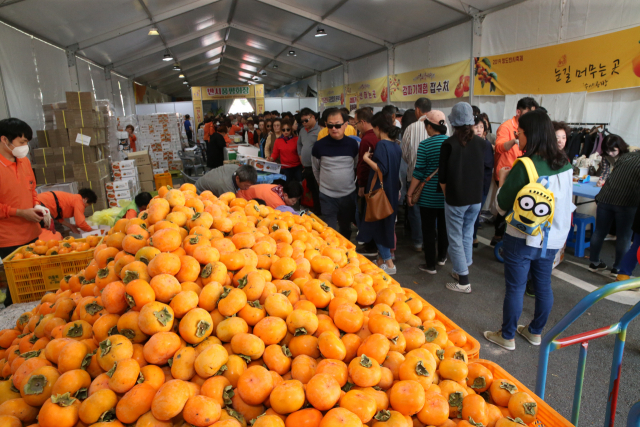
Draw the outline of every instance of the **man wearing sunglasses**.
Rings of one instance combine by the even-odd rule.
[[[348,241],[351,236],[351,225],[355,218],[357,192],[355,182],[355,168],[358,156],[358,143],[352,138],[345,136],[345,130],[348,123],[348,114],[335,108],[326,111],[326,125],[329,134],[316,142],[312,149],[312,161],[313,173],[319,185],[321,210],[327,225],[339,231]]]
[[[315,112],[308,108],[303,108],[300,113],[302,128],[299,132],[297,147],[298,154],[300,158],[303,169],[302,176],[306,183],[307,187],[312,194],[313,202],[313,206],[312,210],[317,216],[321,215],[319,192],[318,184],[314,175],[312,165],[312,150],[317,140],[318,135],[321,129],[317,122]]]

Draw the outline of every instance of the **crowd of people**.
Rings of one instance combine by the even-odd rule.
[[[398,213],[404,206],[414,250],[424,253],[424,261],[416,269],[435,276],[449,260],[451,269],[443,283],[450,292],[472,293],[470,273],[482,206],[492,206],[497,213],[491,245],[502,241],[506,289],[501,330],[484,332],[487,340],[513,351],[515,332],[537,346],[552,306],[551,273],[557,252],[564,247],[572,224],[573,168],[565,150],[571,131],[564,122],[554,122],[532,97],[519,99],[514,116],[499,126],[494,136],[488,116],[467,102],[456,103],[447,117],[426,98],[417,99],[412,110],[403,111],[389,104],[377,112],[366,106],[351,112],[344,108],[328,108],[319,115],[307,107],[295,114],[272,112],[255,116],[246,115],[208,116],[196,128],[203,127],[209,171],[195,183],[199,192],[208,190],[217,196],[229,192],[280,210],[299,210],[301,199],[307,195],[306,204],[330,226],[350,240],[355,228],[358,253],[376,258],[377,265],[388,274],[395,274],[396,225]],[[599,258],[603,242],[615,222],[617,241],[612,274],[620,280],[628,279],[636,265],[635,253],[640,243],[640,151],[632,152],[620,136],[609,134],[602,142],[603,161],[595,231],[591,236],[590,271],[609,269]],[[23,121],[12,119],[0,121],[0,163],[0,229],[25,228],[25,239],[12,233],[0,233],[0,254],[37,238],[41,227],[30,226],[42,219],[37,203],[52,204],[49,199],[39,203],[30,164],[24,158],[33,132]],[[261,157],[280,163],[285,180],[267,184],[258,184],[258,173],[253,166],[224,163],[223,150],[237,134],[241,140],[258,148]],[[518,325],[525,293],[535,297],[535,315],[529,325]],[[68,200],[70,216],[96,199],[87,190]],[[143,210],[151,196],[145,193],[123,212],[123,216]],[[528,189],[537,182],[544,191]]]
[[[372,107],[363,107],[351,112],[344,108],[328,108],[319,115],[307,107],[296,114],[274,112],[252,117],[241,115],[215,118],[242,134],[243,141],[258,147],[263,158],[281,163],[287,184],[265,196],[261,186],[250,184],[249,190],[240,190],[240,183],[253,180],[240,166],[232,172],[228,165],[210,172],[199,185],[216,193],[213,186],[205,186],[204,182],[225,170],[225,187],[218,190],[235,191],[245,196],[293,206],[301,199],[288,193],[288,184],[302,182],[310,195],[312,210],[349,240],[356,228],[357,251],[366,256],[376,257],[378,266],[389,274],[395,274],[396,224],[399,207],[404,206],[413,249],[424,254],[424,262],[416,266],[420,271],[434,275],[449,261],[452,267],[444,284],[448,290],[463,293],[472,292],[470,273],[482,206],[493,206],[496,212],[491,246],[503,242],[506,290],[501,331],[484,333],[487,339],[507,349],[515,349],[514,334],[519,333],[533,344],[538,344],[552,306],[551,272],[557,252],[564,247],[572,223],[573,201],[573,169],[565,150],[571,130],[564,122],[554,122],[532,97],[518,100],[514,116],[499,126],[494,135],[489,117],[476,107],[464,102],[456,104],[447,118],[442,111],[434,110],[429,99],[419,98],[412,109],[404,111],[390,105],[375,113]],[[590,270],[599,272],[608,268],[599,258],[603,242],[614,221],[617,229],[616,255],[611,274],[622,280],[629,277],[635,266],[635,253],[639,244],[640,218],[636,213],[640,200],[640,188],[632,183],[640,182],[640,153],[632,153],[619,135],[607,135],[602,143],[601,191],[598,198],[596,230],[591,237]],[[543,202],[518,195],[532,180],[523,158],[530,159],[533,169],[554,196],[552,219],[543,233],[523,232],[529,214],[535,216],[548,211]],[[528,326],[518,325],[525,293],[536,298],[535,317]],[[513,213],[518,205],[521,213],[517,222],[513,220]],[[386,200],[384,210],[378,202],[383,193]]]

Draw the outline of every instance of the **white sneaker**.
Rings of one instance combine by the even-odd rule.
[[[461,285],[458,283],[447,283],[446,286],[447,289],[455,292],[464,293],[471,293],[471,289],[470,284],[468,285]]]
[[[393,275],[396,274],[397,270],[396,266],[394,264],[394,267],[388,267],[388,266],[385,262],[378,267],[381,269],[386,273],[389,275]]]
[[[445,258],[440,259],[437,261],[438,265],[443,266],[444,266],[447,260],[447,257],[443,257]]]
[[[486,339],[491,342],[507,350],[513,351],[516,348],[514,340],[507,340],[503,338],[501,330],[496,332],[490,331],[485,331],[483,334]]]

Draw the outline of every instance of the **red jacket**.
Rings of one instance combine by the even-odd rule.
[[[364,187],[366,186],[371,168],[363,159],[364,154],[369,151],[369,147],[374,151],[379,140],[376,136],[373,130],[367,130],[361,137],[357,166],[356,170],[357,182],[357,187]]]
[[[294,136],[285,141],[283,137],[276,139],[271,157],[276,160],[279,157],[283,168],[290,168],[302,165],[297,151],[297,145],[298,137]]]

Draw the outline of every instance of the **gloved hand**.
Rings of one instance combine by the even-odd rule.
[[[52,229],[53,225],[52,218],[49,209],[41,205],[36,205],[33,209],[40,211],[44,217],[43,220],[44,228],[48,229]]]

